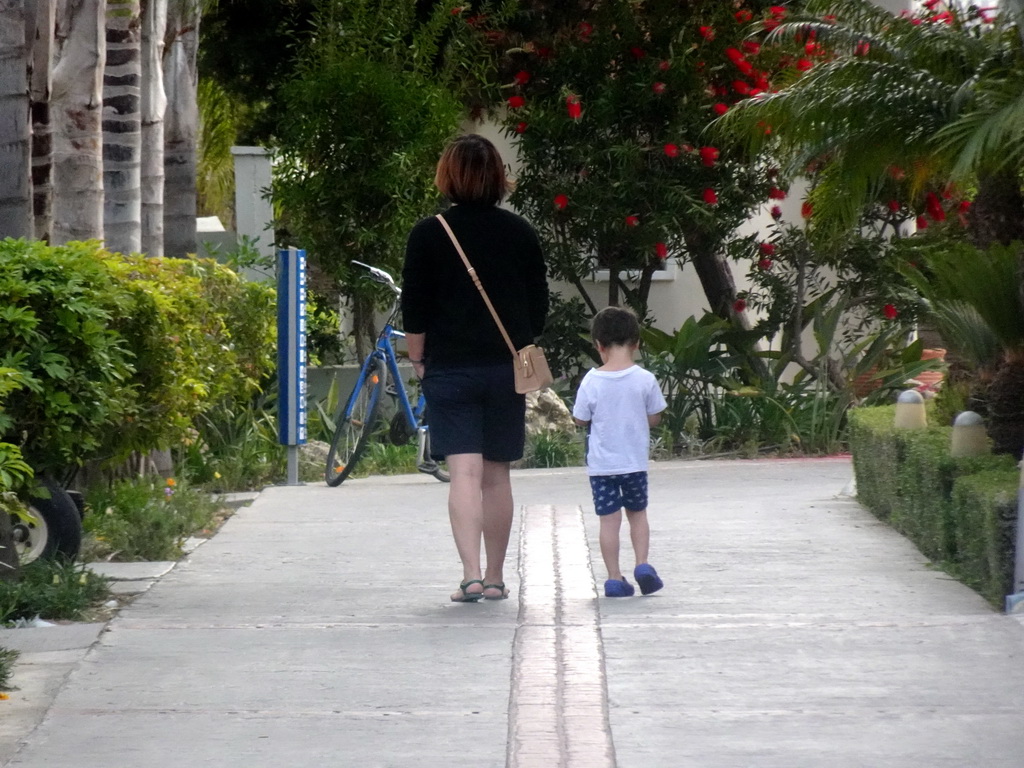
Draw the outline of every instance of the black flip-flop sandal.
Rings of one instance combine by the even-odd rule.
[[[457,596],[452,596],[450,601],[457,602],[476,602],[483,598],[483,591],[471,593],[467,591],[468,587],[474,584],[479,584],[483,587],[483,580],[470,580],[460,584],[458,589],[462,592],[461,597]]]

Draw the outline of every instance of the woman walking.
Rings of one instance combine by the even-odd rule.
[[[525,440],[525,396],[515,393],[511,352],[442,223],[433,216],[418,223],[409,235],[403,272],[402,312],[409,356],[426,396],[432,457],[446,460],[451,477],[448,507],[453,536],[463,567],[462,581],[450,600],[460,602],[507,598],[503,569],[514,512],[509,463],[522,457]],[[524,219],[498,206],[509,190],[502,157],[488,139],[467,134],[453,141],[444,151],[437,166],[435,184],[452,205],[442,216],[462,247],[517,349],[530,343],[542,332],[548,308],[546,270],[537,233]],[[481,538],[487,565],[481,561]]]

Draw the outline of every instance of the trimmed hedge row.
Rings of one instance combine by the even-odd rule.
[[[930,427],[925,430],[897,430],[893,427],[895,405],[856,409],[850,412],[850,440],[859,501],[873,513],[912,540],[925,555],[1001,609],[1006,595],[1012,592],[1017,494],[1019,472],[1012,456],[1004,455],[955,460],[949,455],[952,427]]]

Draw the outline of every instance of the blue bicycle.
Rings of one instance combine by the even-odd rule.
[[[390,420],[388,436],[392,443],[405,444],[414,434],[418,440],[416,464],[418,471],[431,475],[443,482],[451,480],[444,468],[430,457],[428,427],[426,421],[426,402],[421,392],[413,405],[399,371],[394,341],[406,335],[394,326],[399,307],[400,290],[390,273],[354,260],[354,263],[369,270],[371,279],[388,287],[395,296],[388,320],[379,334],[375,348],[364,361],[354,388],[334,420],[334,432],[327,459],[325,478],[329,486],[338,486],[350,475],[373,437],[385,393],[392,399],[395,411]]]

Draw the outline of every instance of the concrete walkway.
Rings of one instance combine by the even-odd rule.
[[[652,560],[668,585],[655,596],[617,600],[596,597],[604,578],[583,470],[529,471],[514,474],[519,530],[507,572],[512,600],[463,605],[447,602],[460,574],[445,515],[446,487],[422,476],[350,481],[338,487],[270,488],[113,620],[88,652],[66,662],[68,675],[38,727],[16,735],[4,732],[1,707],[0,765],[88,768],[190,766],[343,766],[411,768],[854,768],[1020,768],[1024,763],[1024,625],[994,611],[975,594],[930,566],[913,546],[840,493],[852,477],[847,459],[663,463],[651,469]]]

